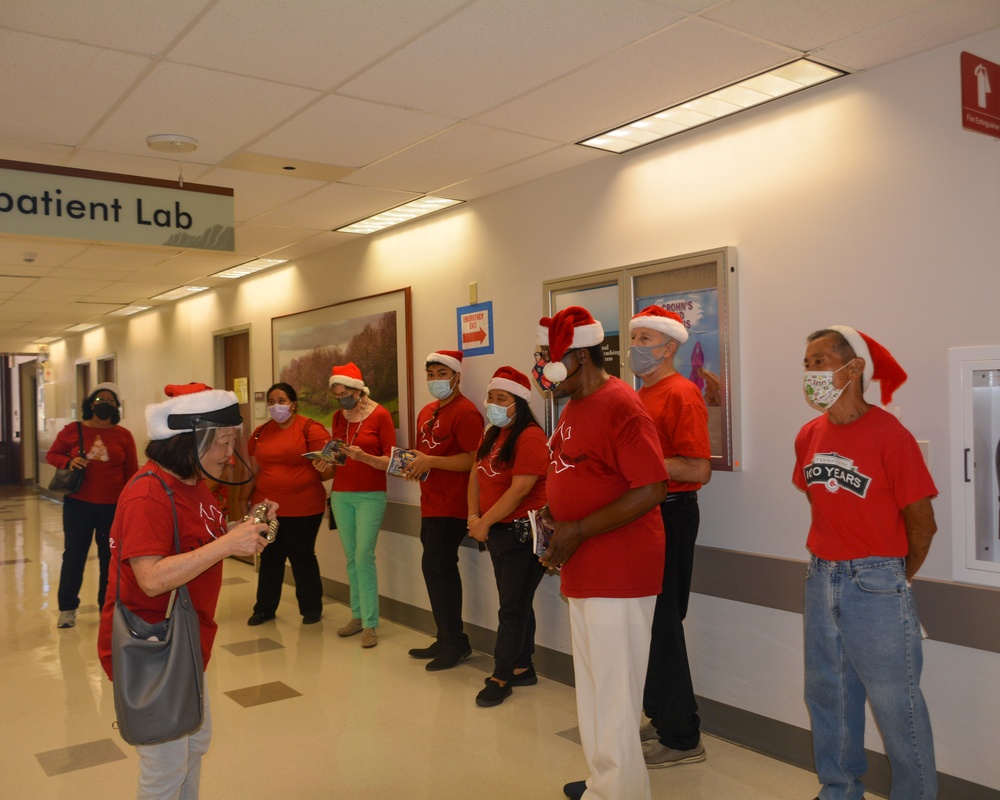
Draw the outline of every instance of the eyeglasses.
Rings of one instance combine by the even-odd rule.
[[[117,408],[119,403],[112,399],[108,399],[97,397],[92,402],[93,405],[106,404],[112,405]]]

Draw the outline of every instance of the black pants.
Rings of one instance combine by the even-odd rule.
[[[96,540],[99,564],[99,580],[97,600],[99,608],[103,608],[110,560],[109,534],[117,508],[116,504],[97,504],[65,496],[63,508],[64,546],[58,591],[59,611],[76,610],[80,604],[79,594],[83,580],[86,562],[92,540]]]
[[[461,544],[467,535],[466,520],[448,517],[423,517],[420,536],[423,549],[421,565],[431,607],[437,629],[437,639],[445,649],[468,649],[469,641],[463,629],[462,614],[463,597],[458,554]]]
[[[695,548],[700,518],[696,493],[683,493],[661,504],[661,513],[666,533],[666,560],[661,594],[656,599],[652,628],[649,660],[643,698],[643,708],[655,726],[661,743],[673,749],[688,750],[696,747],[700,737],[700,724],[687,655],[683,623],[688,606]]]
[[[281,596],[286,559],[290,562],[296,586],[296,595],[300,613],[304,616],[321,614],[323,592],[319,566],[315,553],[315,544],[323,513],[300,517],[278,517],[279,526],[275,541],[265,547],[260,556],[257,596],[254,612],[266,616],[273,616],[276,612]]]
[[[532,550],[531,541],[522,542],[511,524],[500,524],[491,526],[487,543],[493,565],[499,597],[498,627],[494,654],[495,660],[493,676],[502,681],[512,680],[514,668],[529,668],[532,663],[536,623],[532,605],[535,592],[546,570]]]

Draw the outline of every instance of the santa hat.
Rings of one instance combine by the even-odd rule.
[[[342,385],[349,388],[361,390],[363,393],[368,394],[370,390],[365,385],[359,368],[352,362],[348,362],[347,364],[339,366],[335,365],[332,369],[332,373],[328,383],[331,388],[336,384]]]
[[[872,379],[879,381],[880,387],[881,404],[887,407],[894,393],[907,379],[907,375],[888,350],[869,336],[848,326],[834,325],[828,327],[843,336],[858,357],[864,359],[865,363],[862,379],[862,391],[866,390]]]
[[[531,400],[531,386],[528,377],[510,366],[503,366],[496,371],[487,387],[487,391],[494,390],[501,390],[510,393],[527,401]]]
[[[170,399],[164,402],[147,406],[145,411],[149,440],[162,440],[170,438],[178,434],[194,430],[196,426],[231,427],[242,425],[237,396],[233,392],[213,389],[202,383],[190,383],[185,385],[167,385],[163,390]]]
[[[463,353],[460,351],[446,350],[439,350],[429,354],[425,360],[425,367],[433,363],[437,363],[445,366],[457,373],[462,373],[462,365]]]
[[[117,403],[121,405],[121,393],[119,387],[115,384],[111,382],[102,382],[94,387],[90,394],[91,398],[95,397],[100,391],[107,391],[113,394]]]
[[[540,344],[547,344],[549,348],[550,361],[543,370],[543,375],[555,384],[567,378],[567,369],[560,361],[568,351],[593,346],[601,343],[604,338],[604,331],[600,323],[594,320],[589,311],[579,306],[571,306],[558,312],[552,318],[544,317],[539,322],[539,332]]]
[[[629,322],[629,334],[633,333],[635,328],[642,328],[651,329],[662,333],[682,344],[686,342],[689,335],[682,319],[678,314],[656,305],[651,305],[634,315]]]

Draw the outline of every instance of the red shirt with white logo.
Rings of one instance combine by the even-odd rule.
[[[520,432],[515,445],[513,462],[509,464],[498,464],[495,458],[511,434],[509,427],[502,430],[494,443],[491,453],[476,462],[476,475],[480,496],[480,513],[484,514],[509,490],[514,476],[534,475],[539,476],[529,493],[512,513],[498,522],[506,522],[525,517],[528,511],[539,509],[546,504],[545,479],[549,461],[549,456],[545,433],[536,425],[531,425]]]
[[[483,417],[475,405],[463,395],[459,394],[443,406],[437,401],[430,403],[421,410],[417,418],[418,441],[415,449],[422,453],[435,456],[448,456],[477,451],[484,425]],[[468,513],[467,489],[469,477],[468,473],[431,468],[426,480],[420,481],[421,495],[421,513],[423,517],[450,517],[466,520]]]

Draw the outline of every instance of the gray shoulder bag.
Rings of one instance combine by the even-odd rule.
[[[186,585],[178,587],[171,595],[165,621],[154,624],[148,623],[130,611],[120,599],[121,545],[118,541],[118,577],[112,625],[112,655],[113,691],[118,730],[126,743],[133,745],[149,745],[173,740],[197,731],[203,723],[204,669],[201,649],[200,624]],[[180,553],[179,527],[173,492],[158,474],[146,471],[135,478],[153,477],[160,481],[170,500],[173,513],[175,552]]]

